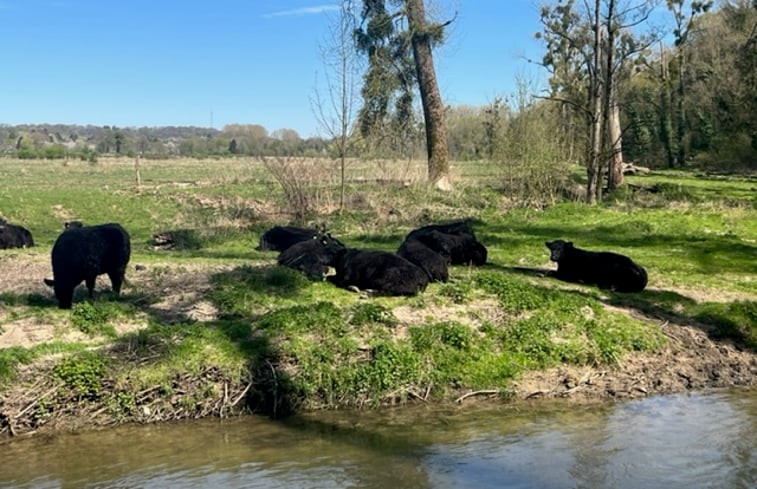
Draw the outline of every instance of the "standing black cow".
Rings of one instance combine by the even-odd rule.
[[[130,236],[121,225],[114,223],[93,226],[71,227],[60,234],[52,248],[52,264],[54,280],[45,279],[45,283],[53,288],[60,308],[65,309],[71,308],[74,288],[84,280],[90,297],[93,297],[96,277],[102,274],[108,274],[114,293],[119,294],[123,282],[126,268],[130,258]]]
[[[648,277],[645,269],[632,261],[629,257],[611,252],[596,252],[584,250],[574,247],[573,243],[559,240],[544,243],[551,251],[550,259],[558,264],[557,270],[549,274],[560,280],[597,285],[600,289],[607,289],[619,292],[641,292],[647,285]]]
[[[398,295],[412,296],[424,291],[429,281],[428,275],[422,269],[405,259],[395,254],[381,251],[369,251],[345,248],[339,252],[333,263],[337,274],[328,277],[328,280],[340,287],[346,288],[354,286],[362,290],[371,290],[380,295],[400,296]]]
[[[0,218],[0,249],[33,247],[34,243],[31,232],[27,229],[19,225],[11,224]]]

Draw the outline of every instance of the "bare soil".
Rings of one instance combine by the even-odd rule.
[[[757,385],[757,353],[741,349],[729,341],[712,340],[703,325],[671,323],[663,319],[646,317],[650,321],[657,322],[669,341],[661,351],[654,353],[637,353],[626,355],[617,366],[565,366],[526,374],[512,384],[514,399],[525,401],[562,398],[572,403],[637,398],[660,394],[724,387]],[[123,294],[135,293],[148,299],[151,314],[167,321],[188,318],[203,322],[218,318],[216,309],[205,297],[210,285],[209,276],[229,267],[203,265],[148,264],[132,263],[127,273],[127,281]],[[54,300],[52,290],[42,283],[43,278],[52,276],[48,254],[30,250],[0,253],[0,292],[23,295],[36,294]],[[0,348],[15,346],[29,347],[56,339],[64,341],[88,341],[88,337],[66,324],[52,324],[41,315],[18,317],[0,304]],[[422,312],[400,307],[395,313],[401,321],[416,322],[414,315],[445,317],[466,317],[474,321],[476,317],[496,315],[496,304],[481,304],[474,315],[465,310],[465,306],[432,306]],[[478,401],[499,393],[491,391],[467,393],[459,398],[460,402]],[[116,325],[119,333],[135,330],[147,324],[137,320]],[[110,285],[106,277],[99,277],[97,291],[109,290]],[[641,315],[637,310],[623,310],[626,314]],[[6,391],[5,408],[12,402]],[[733,299],[725,293],[720,300]],[[710,293],[708,300],[719,300]],[[681,294],[691,297],[685,290]]]

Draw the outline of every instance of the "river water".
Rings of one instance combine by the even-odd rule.
[[[206,420],[150,426],[128,426],[94,432],[35,437],[0,445],[0,487],[27,488],[383,488],[395,489],[410,488],[666,488],[757,488],[757,390],[739,390],[653,397],[624,403],[583,406],[544,402],[516,406],[501,404],[438,408],[418,407],[372,411],[315,413],[277,421],[251,416],[225,420]]]

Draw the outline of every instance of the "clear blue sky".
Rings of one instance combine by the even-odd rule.
[[[270,131],[290,127],[305,137],[319,133],[310,103],[316,84],[316,72],[321,78],[325,67],[319,48],[334,17],[336,1],[319,0],[0,0],[0,124],[50,123],[112,125],[120,127],[211,125],[216,128],[232,123],[261,124]],[[458,17],[450,27],[448,41],[434,56],[443,99],[450,105],[484,105],[498,95],[513,93],[515,76],[545,80],[544,72],[524,61],[523,57],[541,58],[542,45],[532,36],[540,28],[537,0],[425,0]]]

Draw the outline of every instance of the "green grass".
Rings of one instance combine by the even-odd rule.
[[[179,381],[217,371],[234,383],[255,380],[251,396],[262,404],[314,408],[375,405],[410,398],[444,399],[470,389],[495,389],[506,395],[511,381],[526,371],[561,365],[602,365],[618,363],[628,352],[657,350],[665,341],[655,320],[645,320],[609,310],[604,305],[618,306],[659,318],[699,326],[717,339],[730,338],[746,348],[757,349],[757,300],[754,279],[757,274],[757,212],[753,178],[710,177],[668,172],[629,178],[631,185],[598,206],[566,202],[543,208],[505,207],[506,199],[488,184],[497,178],[496,169],[481,162],[469,163],[460,171],[466,176],[454,192],[442,193],[421,186],[350,184],[346,212],[317,216],[307,224],[322,223],[349,246],[394,251],[409,230],[431,222],[468,217],[489,252],[488,264],[482,268],[452,267],[448,284],[431,284],[423,295],[412,298],[365,298],[274,265],[275,254],[254,251],[259,235],[271,225],[289,222],[280,216],[281,193],[266,174],[248,161],[159,161],[142,163],[143,189],[134,188],[132,161],[70,162],[0,161],[0,206],[4,217],[31,229],[42,253],[48,253],[65,220],[77,218],[89,223],[120,221],[132,235],[133,263],[150,265],[153,285],[159,289],[167,275],[188,265],[224,264],[231,269],[213,274],[206,299],[218,310],[218,319],[205,324],[186,320],[163,323],[143,290],[131,288],[119,299],[80,300],[71,311],[58,311],[51,295],[0,293],[0,303],[7,311],[0,324],[28,317],[85,332],[91,342],[63,343],[57,340],[27,349],[16,347],[0,350],[0,389],[7,388],[21,367],[56,352],[57,374],[85,399],[100,395],[101,386],[115,386],[109,403],[124,412],[137,408],[138,392],[158,386],[168,400]],[[550,265],[545,240],[568,239],[583,249],[613,251],[629,255],[649,272],[649,288],[640,294],[614,294],[586,286],[570,286],[542,275]],[[152,249],[153,233],[182,229],[182,246],[168,252]],[[122,320],[147,326],[119,337],[112,325]],[[102,350],[85,355],[93,340]]]

